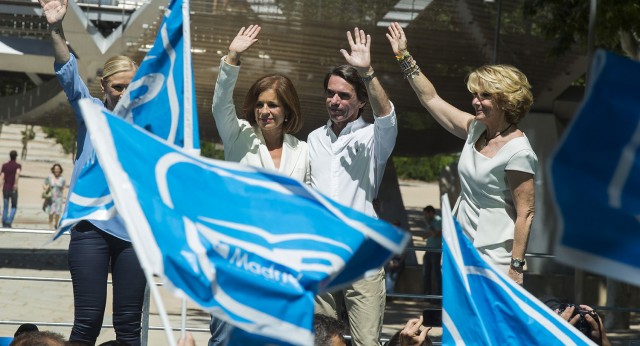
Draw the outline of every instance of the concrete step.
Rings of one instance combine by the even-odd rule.
[[[72,161],[72,155],[65,153],[61,145],[57,143],[54,138],[48,138],[40,126],[34,126],[33,129],[35,134],[35,138],[27,143],[27,154],[26,161],[48,162],[52,163]],[[3,152],[8,153],[12,150],[16,150],[21,156],[22,150],[22,133],[25,129],[25,125],[7,124],[9,125],[3,125],[0,134],[0,158]]]

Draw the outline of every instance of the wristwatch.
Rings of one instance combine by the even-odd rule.
[[[525,263],[525,259],[513,258],[511,260],[511,266],[517,269],[522,268],[523,268],[526,262]]]

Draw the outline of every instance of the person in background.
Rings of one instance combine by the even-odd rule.
[[[132,245],[124,225],[115,218],[104,221],[93,221],[82,220],[73,226],[70,232],[68,259],[73,286],[74,304],[74,322],[69,341],[74,342],[83,342],[91,345],[95,344],[101,330],[107,298],[107,278],[111,271],[113,298],[113,310],[112,321],[117,340],[135,346],[140,345],[142,308],[146,283],[146,279]],[[67,10],[68,0],[39,0],[48,21],[54,56],[54,71],[74,111],[78,125],[78,151],[71,180],[73,185],[85,163],[94,158],[95,153],[88,137],[86,125],[81,116],[78,103],[80,99],[89,99],[109,110],[113,110],[121,98],[137,70],[137,64],[126,56],[115,56],[105,62],[100,83],[103,93],[103,99],[93,98],[79,74],[76,58],[69,52],[62,25]]]
[[[426,327],[422,326],[423,319],[422,315],[418,318],[409,320],[406,324],[403,329],[395,333],[384,346],[430,346],[433,344],[428,335],[428,333],[431,329],[431,327]]]
[[[2,165],[0,173],[0,178],[3,182],[3,206],[2,223],[4,228],[11,228],[17,210],[18,202],[18,183],[22,167],[16,160],[17,158],[17,151],[13,150],[9,154],[10,160]],[[11,205],[9,208],[9,202]]]
[[[64,190],[66,182],[62,174],[63,170],[60,164],[57,163],[52,166],[50,174],[45,179],[43,188],[45,191],[49,191],[50,196],[44,211],[49,215],[49,226],[51,230],[56,228],[63,210],[64,202]]]
[[[534,212],[534,177],[537,167],[537,158],[524,132],[518,128],[518,124],[528,112],[533,102],[531,87],[525,75],[515,67],[508,65],[486,65],[472,71],[467,78],[467,88],[471,94],[471,104],[475,113],[464,112],[442,99],[433,85],[421,70],[408,50],[407,39],[401,26],[396,22],[389,24],[387,37],[405,76],[422,104],[438,123],[451,133],[466,140],[459,161],[459,172],[461,184],[461,192],[453,212],[463,229],[483,258],[501,270],[517,283],[522,285],[526,251]]]
[[[405,268],[405,262],[406,252],[401,255],[394,255],[384,267],[385,273],[385,285],[387,296],[387,302],[391,299],[388,295],[390,292],[391,294],[395,293],[395,287],[399,276]],[[395,220],[391,223],[397,227],[401,227],[401,223],[400,220]]]
[[[337,202],[373,217],[377,217],[373,202],[377,196],[387,161],[395,145],[397,134],[397,122],[394,108],[372,68],[370,51],[371,37],[356,27],[353,32],[346,32],[351,51],[340,50],[348,64],[332,68],[326,75],[324,81],[325,103],[329,118],[326,124],[310,133],[308,137],[311,186]],[[381,267],[378,271],[363,279],[357,281],[342,290],[316,296],[315,311],[335,318],[340,316],[343,299],[347,310],[353,345],[378,346],[386,300],[385,296],[384,271]],[[374,124],[367,123],[361,116],[367,103],[371,105],[374,117]]]
[[[344,337],[345,325],[340,321],[332,317],[320,314],[314,314],[314,332],[315,336],[314,341],[314,346],[346,346],[346,341]]]
[[[441,253],[442,247],[442,221],[440,217],[433,206],[429,205],[423,209],[423,215],[426,226],[425,234],[427,250],[423,257],[424,293],[432,295],[442,295],[442,289]],[[428,251],[430,250],[437,250],[435,251]]]
[[[36,330],[23,333],[14,338],[10,345],[11,346],[63,346],[67,345],[66,341],[62,335],[54,332],[48,331],[40,331]]]

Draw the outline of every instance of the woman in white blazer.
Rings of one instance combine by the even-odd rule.
[[[257,42],[257,36],[261,28],[257,25],[251,25],[247,28],[242,28],[229,46],[229,53],[221,59],[220,67],[213,98],[212,111],[217,128],[224,145],[225,160],[274,170],[308,184],[310,180],[307,143],[296,138],[292,134],[298,132],[302,126],[302,119],[299,98],[291,80],[282,74],[269,74],[258,79],[250,88],[245,98],[239,120],[232,98],[240,68],[240,55]],[[208,346],[226,345],[233,328],[231,325],[213,316],[210,326],[212,336]]]
[[[240,55],[255,43],[261,28],[257,25],[251,25],[247,28],[242,28],[229,46],[229,53],[221,59],[220,67],[213,98],[212,111],[216,125],[224,145],[225,160],[271,169],[307,183],[309,182],[308,155],[307,144],[292,135],[302,128],[302,119],[298,95],[290,79],[282,74],[269,74],[258,79],[251,87],[246,96],[239,119],[234,106],[232,96],[240,69]]]

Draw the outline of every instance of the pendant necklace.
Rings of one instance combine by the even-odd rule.
[[[489,131],[485,130],[485,137],[484,135],[485,141],[485,147],[487,146],[489,141],[498,137],[498,136],[506,131],[514,125],[513,123],[510,123],[508,126],[501,131],[497,132],[490,140],[488,137],[488,132]]]

